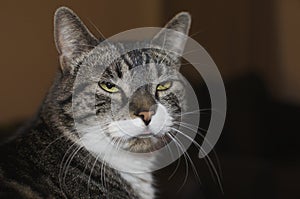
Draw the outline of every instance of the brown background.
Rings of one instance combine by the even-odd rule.
[[[76,11],[87,24],[94,33],[99,35],[90,21],[107,37],[127,29],[145,26],[161,26],[169,19],[179,11],[186,10],[192,14],[193,20],[191,35],[206,48],[217,64],[224,78],[232,78],[250,72],[254,72],[263,78],[268,84],[268,90],[285,100],[300,103],[300,66],[299,53],[300,41],[298,37],[300,33],[300,4],[298,0],[266,0],[262,1],[256,0],[237,0],[223,1],[219,0],[203,1],[161,1],[157,0],[147,1],[132,0],[128,1],[106,1],[102,0],[85,2],[81,1],[39,1],[35,0],[19,1],[2,1],[0,8],[0,18],[1,28],[0,37],[1,47],[0,52],[1,58],[0,89],[1,93],[0,114],[0,123],[5,123],[25,118],[33,114],[38,107],[50,84],[58,65],[56,51],[53,40],[53,14],[59,5],[67,5]]]
[[[2,1],[0,8],[0,45],[1,64],[0,83],[1,100],[0,107],[0,130],[8,134],[12,128],[6,126],[25,120],[34,114],[48,89],[58,68],[58,60],[53,38],[53,14],[60,5],[66,5],[73,9],[87,25],[95,35],[99,36],[92,23],[107,37],[128,29],[146,26],[161,26],[178,12],[183,10],[190,12],[193,18],[192,27],[190,35],[205,47],[216,63],[224,79],[228,100],[228,111],[225,127],[221,138],[216,148],[220,158],[223,175],[224,196],[219,190],[203,161],[197,161],[195,149],[191,149],[190,153],[198,169],[203,183],[199,185],[190,168],[187,182],[179,192],[178,188],[184,183],[185,167],[182,163],[174,178],[167,180],[176,166],[172,165],[158,172],[159,198],[235,198],[239,199],[268,198],[300,198],[299,188],[300,170],[299,150],[300,98],[300,0],[203,0],[195,1],[155,0],[135,0],[119,1],[115,0],[65,1],[39,1],[35,0],[19,1]],[[200,97],[205,96],[205,88],[194,80],[195,88]],[[202,100],[204,108],[209,107],[209,100]],[[194,77],[190,72],[185,74]],[[204,123],[210,120],[204,118]]]

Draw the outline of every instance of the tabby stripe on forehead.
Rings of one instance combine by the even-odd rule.
[[[122,60],[124,61],[128,68],[126,69],[129,70],[133,68],[133,61],[128,54],[125,54],[125,55]]]
[[[102,75],[107,76],[108,75],[107,79],[108,77],[113,78],[114,77],[112,72],[111,69],[112,68],[107,67],[104,74]]]
[[[151,55],[150,57],[149,53],[144,53],[145,57],[145,63],[148,64],[151,62]]]
[[[119,62],[114,65],[116,66],[115,69],[116,72],[118,77],[121,78],[122,78],[122,74],[123,76],[122,71],[122,64],[120,64]]]
[[[147,62],[147,57],[144,51],[141,52],[142,56],[142,62],[143,66],[144,64],[148,64],[150,62]]]
[[[162,64],[167,63],[168,63],[167,59],[167,57],[168,59],[167,54],[157,54],[157,56],[155,62],[156,63],[160,66],[157,67],[157,75],[160,76],[166,72],[167,68],[162,66]]]

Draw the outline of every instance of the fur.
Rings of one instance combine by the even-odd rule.
[[[55,40],[60,59],[60,68],[55,80],[37,114],[30,122],[18,131],[15,138],[0,146],[1,159],[0,166],[0,198],[109,198],[132,199],[136,198],[153,199],[155,195],[152,176],[150,172],[138,173],[122,172],[124,168],[134,171],[143,168],[150,170],[155,163],[155,157],[149,155],[147,161],[138,159],[126,152],[148,152],[163,146],[167,139],[166,132],[170,131],[183,108],[184,94],[184,87],[178,74],[180,63],[178,55],[167,52],[161,48],[134,50],[120,57],[120,53],[128,45],[139,45],[139,42],[133,41],[126,44],[116,43],[104,44],[104,38],[96,39],[73,12],[69,8],[61,7],[55,12],[54,29]],[[190,16],[186,13],[179,13],[166,25],[166,29],[172,29],[187,35],[190,24]],[[180,51],[184,48],[185,40],[162,31],[153,38],[153,45],[163,39],[168,48]],[[76,97],[73,90],[82,68],[86,76],[94,80],[96,84],[79,83]],[[173,85],[164,91],[156,91],[157,85],[171,79]],[[111,93],[101,87],[106,82],[110,82],[109,86],[116,85],[121,92]],[[92,69],[99,65],[107,66],[102,76],[98,77]],[[140,79],[146,79],[157,84],[139,85]],[[73,120],[83,124],[82,129],[78,129]],[[117,114],[111,116],[112,108]],[[74,112],[74,106],[79,110]]]

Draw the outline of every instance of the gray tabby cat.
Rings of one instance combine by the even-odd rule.
[[[134,157],[119,154],[117,149],[113,156],[115,161],[107,163],[105,159],[97,158],[97,154],[105,153],[107,142],[114,143],[116,147],[135,153],[151,151],[164,145],[171,139],[172,128],[176,128],[176,121],[180,120],[179,116],[182,110],[180,104],[184,96],[184,87],[181,81],[169,80],[161,82],[156,85],[143,85],[134,90],[137,78],[149,78],[159,79],[170,74],[177,74],[180,64],[180,57],[161,48],[134,50],[122,56],[107,66],[103,75],[98,77],[99,81],[96,88],[89,85],[80,85],[80,93],[84,93],[82,100],[93,102],[91,96],[96,100],[95,107],[95,113],[104,132],[100,135],[103,139],[98,138],[93,128],[84,135],[85,144],[83,145],[75,127],[72,111],[73,90],[75,79],[80,68],[95,64],[106,55],[113,55],[126,46],[114,42],[106,46],[101,44],[104,38],[96,39],[70,9],[61,6],[55,13],[55,40],[60,59],[60,69],[52,86],[35,118],[27,125],[20,129],[16,137],[8,142],[0,146],[1,152],[0,175],[0,198],[109,198],[130,199],[139,198],[150,199],[155,197],[151,173],[143,173],[137,174],[121,172],[114,168],[118,166],[134,169],[140,167],[151,167],[155,162],[155,157],[150,157],[147,162],[135,162]],[[191,20],[189,13],[178,13],[165,27],[188,35]],[[163,40],[171,48],[184,48],[185,40],[174,36],[158,33],[153,40]],[[135,74],[127,72],[142,64],[148,69]],[[111,105],[113,101],[118,114],[111,118]],[[80,116],[83,120],[90,117],[84,114]],[[132,136],[125,135],[123,131],[130,132]],[[135,46],[135,41],[130,44]],[[82,110],[86,107],[78,107]],[[129,94],[133,89],[134,93]],[[91,91],[93,95],[88,95]]]

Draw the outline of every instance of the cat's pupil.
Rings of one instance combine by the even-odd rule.
[[[110,89],[114,87],[114,85],[112,83],[106,82],[106,84],[105,84],[108,89]]]

